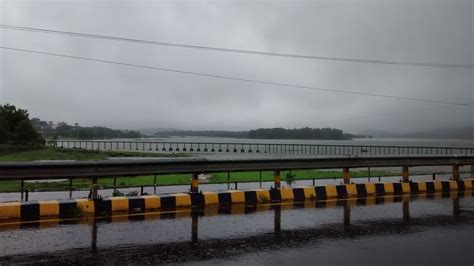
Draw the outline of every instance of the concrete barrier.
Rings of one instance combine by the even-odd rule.
[[[62,219],[74,217],[82,213],[93,214],[97,216],[106,216],[116,212],[138,213],[153,210],[172,210],[182,207],[200,207],[208,205],[231,206],[237,204],[253,207],[270,203],[291,202],[304,202],[308,200],[324,201],[328,204],[339,199],[347,199],[357,202],[364,198],[364,204],[370,203],[368,199],[374,203],[386,201],[385,195],[401,196],[406,195],[427,195],[439,192],[448,193],[459,191],[472,190],[474,179],[466,179],[457,181],[452,180],[446,181],[431,181],[400,183],[374,183],[318,186],[314,187],[307,187],[272,189],[259,189],[244,191],[233,190],[220,192],[207,192],[190,194],[182,193],[163,195],[152,195],[132,197],[113,197],[100,200],[81,199],[0,203],[0,219],[19,219],[27,221],[33,221],[38,220],[42,217],[58,217]]]

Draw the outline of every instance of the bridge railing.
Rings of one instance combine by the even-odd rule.
[[[47,145],[64,148],[79,148],[91,150],[119,150],[144,151],[206,153],[256,153],[279,154],[290,154],[324,156],[417,156],[421,155],[426,156],[449,156],[456,155],[469,156],[474,155],[474,148],[464,147],[444,147],[422,146],[397,146],[353,145],[303,144],[278,143],[276,144],[260,143],[230,143],[182,142],[131,141],[109,140],[52,140],[47,142]]]

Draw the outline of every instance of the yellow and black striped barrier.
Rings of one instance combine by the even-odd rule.
[[[200,207],[208,205],[230,206],[236,204],[253,207],[267,204],[285,202],[303,202],[310,200],[330,202],[329,199],[352,199],[356,202],[360,199],[372,198],[375,202],[379,199],[383,199],[385,195],[427,195],[441,192],[447,194],[458,191],[472,190],[474,179],[469,179],[462,180],[410,182],[349,184],[341,185],[330,185],[311,187],[268,189],[257,189],[245,191],[232,190],[221,192],[183,193],[164,195],[152,195],[132,197],[113,197],[100,200],[81,199],[69,200],[57,200],[22,202],[14,202],[0,203],[0,219],[19,219],[27,221],[33,221],[38,220],[42,217],[54,216],[63,219],[75,217],[82,213],[91,214],[98,216],[105,216],[115,212],[139,213],[152,210],[167,211],[182,207]]]

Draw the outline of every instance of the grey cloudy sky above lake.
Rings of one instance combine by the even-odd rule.
[[[158,41],[240,49],[324,56],[474,65],[474,0],[463,0],[255,1],[73,1],[0,0],[0,20],[2,24]],[[10,103],[29,109],[31,116],[45,120],[77,122],[83,125],[103,125],[116,128],[165,128],[242,130],[260,127],[335,127],[354,132],[370,129],[407,132],[444,127],[474,125],[473,107],[456,107],[439,104],[318,91],[218,79],[25,53],[0,49],[0,103]],[[4,29],[0,29],[0,44],[4,46],[166,68],[324,88],[440,100],[448,102],[474,103],[474,68],[444,68],[341,62],[229,53],[93,39]]]

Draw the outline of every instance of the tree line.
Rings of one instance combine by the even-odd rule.
[[[130,130],[120,130],[97,126],[91,127],[83,127],[76,123],[74,125],[70,125],[65,122],[60,122],[56,124],[51,121],[43,121],[38,118],[32,118],[31,122],[34,128],[35,128],[41,133],[43,137],[53,139],[60,138],[83,139],[100,139],[123,138],[138,138],[142,137],[141,133],[137,131]]]
[[[305,139],[338,140],[344,140],[361,137],[367,137],[365,136],[346,133],[339,129],[327,128],[310,128],[307,127],[303,128],[288,129],[282,128],[263,128],[246,131],[201,131],[179,130],[159,131],[154,134],[155,137],[184,136],[193,136],[216,137],[247,138],[254,139]]]

